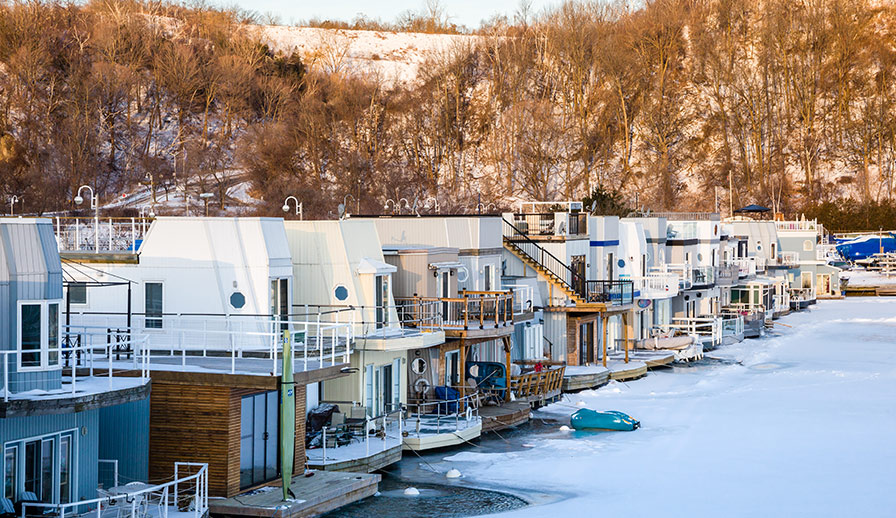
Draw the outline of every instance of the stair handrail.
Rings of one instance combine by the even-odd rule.
[[[519,250],[530,258],[534,262],[542,266],[543,268],[556,277],[571,291],[583,299],[585,295],[585,278],[578,282],[578,276],[575,271],[559,259],[530,238],[512,223],[505,218],[502,218],[505,225],[509,227],[513,230],[513,235],[509,236],[505,233],[503,237],[513,242],[511,238],[521,237],[523,241],[535,247],[540,253],[545,255],[564,268],[569,272],[570,278],[575,285],[582,284],[577,288],[568,282],[560,275],[551,268],[542,260],[538,260],[521,247],[517,246]]]

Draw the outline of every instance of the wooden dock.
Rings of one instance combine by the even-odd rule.
[[[298,476],[293,478],[290,487],[294,497],[289,501],[282,501],[281,485],[270,486],[225,499],[209,499],[210,516],[223,518],[232,517],[299,518],[319,515],[376,494],[381,476],[377,474],[355,473],[339,473],[319,471],[313,471],[313,476]]]
[[[646,362],[635,360],[631,360],[627,363],[621,360],[610,360],[607,366],[610,371],[610,379],[620,381],[627,381],[637,379],[646,375],[648,368]]]
[[[531,409],[529,403],[520,401],[514,401],[505,403],[499,406],[483,406],[479,408],[479,414],[482,419],[482,433],[493,431],[498,431],[509,428],[528,422]]]
[[[352,472],[369,473],[378,470],[395,463],[401,459],[402,451],[402,444],[399,442],[398,444],[367,456],[363,456],[341,460],[328,460],[325,464],[319,459],[315,459],[310,456],[306,461],[307,466],[311,469],[320,470],[328,472]]]
[[[568,367],[564,375],[562,389],[563,392],[574,392],[589,389],[597,388],[608,383],[610,374],[609,369],[597,365],[595,366],[582,366]]]
[[[842,290],[845,297],[849,297],[868,296],[872,297],[879,296],[896,296],[896,285],[883,285],[879,286],[869,285],[864,285],[862,286],[848,286]]]

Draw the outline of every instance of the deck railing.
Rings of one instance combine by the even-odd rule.
[[[744,332],[744,316],[739,314],[727,314],[721,316],[721,327],[723,336],[733,336],[742,335]]]
[[[588,234],[587,226],[588,214],[580,212],[550,212],[546,213],[531,213],[513,214],[513,225],[528,236],[539,238],[550,237],[583,236]]]
[[[308,304],[300,305],[294,304],[291,319],[320,318],[322,323],[346,323],[351,325],[356,337],[387,339],[393,337],[399,337],[403,335],[402,331],[432,332],[441,329],[441,315],[436,309],[438,302],[420,303],[424,305],[428,304],[434,306],[418,312],[406,311],[405,304],[360,306],[352,305],[320,305]]]
[[[289,330],[293,339],[293,357],[302,363],[304,370],[316,363],[347,363],[355,340],[352,327],[350,323],[303,320],[275,319],[265,315],[156,314],[131,313],[130,328],[127,324],[127,314],[106,312],[71,312],[70,317],[73,324],[67,327],[70,335],[104,336],[110,334],[127,335],[139,333],[147,335],[147,343],[131,353],[143,352],[149,361],[158,356],[179,356],[183,367],[196,363],[196,358],[211,356],[230,358],[231,373],[236,372],[239,359],[245,357],[263,358],[271,361],[274,375],[279,371],[279,358],[282,352],[283,332]]]
[[[563,377],[565,370],[565,366],[561,365],[562,366],[547,368],[540,371],[535,371],[515,376],[511,376],[511,390],[517,398],[541,398],[550,396],[559,392],[562,387]]]
[[[616,280],[612,281],[604,280],[590,280],[585,282],[585,298],[586,302],[592,302],[609,304],[615,306],[632,304],[634,301],[634,283],[630,280]]]
[[[640,297],[648,299],[673,297],[679,293],[679,276],[673,272],[649,272],[644,276],[633,277],[634,289],[640,292]]]
[[[194,518],[202,518],[208,514],[208,464],[175,462],[174,480],[149,486],[144,484],[136,485],[132,491],[124,485],[124,490],[115,494],[104,491],[101,497],[73,502],[56,504],[36,502],[22,502],[21,517],[32,516],[53,516],[59,518],[73,517],[86,514],[99,518],[103,518],[104,511],[117,510],[116,516],[124,512],[129,516],[134,517],[151,515],[160,518],[167,518],[170,512],[185,515],[190,512]],[[185,469],[195,473],[182,474]],[[180,509],[190,509],[186,513]]]
[[[716,279],[717,283],[721,285],[730,285],[734,284],[738,281],[740,274],[740,268],[735,264],[728,263],[719,267],[717,272]]]
[[[678,263],[680,264],[665,264],[660,267],[655,267],[651,268],[651,272],[663,273],[667,272],[675,274],[679,280],[679,290],[691,289],[693,282],[693,278],[692,267],[688,264]]]
[[[389,449],[387,438],[397,439],[398,446],[402,444],[404,428],[404,421],[400,407],[376,416],[365,416],[363,422],[358,424],[362,431],[361,438],[365,446],[363,458],[366,458]],[[331,438],[336,434],[344,433],[342,424],[336,427],[323,426],[322,430],[321,453],[321,461],[317,462],[315,449],[306,450],[306,455],[313,460],[314,464],[319,464],[323,465],[343,462],[351,459],[345,458],[328,459],[327,452],[339,454],[340,449],[352,444],[340,446],[336,439],[333,446],[328,446],[328,433]],[[339,401],[327,401],[334,403],[350,403]],[[353,458],[361,458],[360,452]],[[357,437],[352,433],[352,441]],[[380,440],[380,444],[376,444],[376,440]],[[371,431],[376,432],[372,437]]]
[[[783,221],[775,221],[776,229],[779,231],[812,231],[818,229],[817,221],[813,219],[814,220],[805,220]]]
[[[719,317],[677,317],[671,319],[670,323],[660,326],[665,331],[671,331],[676,330],[685,334],[710,339],[712,344],[716,345],[721,343],[722,339],[722,319]]]
[[[532,312],[534,309],[534,291],[532,286],[520,284],[504,284],[504,288],[511,290],[513,294],[513,315],[519,315]]]
[[[739,277],[743,278],[755,276],[758,270],[759,270],[756,257],[748,257],[744,258],[736,258],[731,260],[731,264],[738,266]]]
[[[816,292],[815,288],[789,288],[789,293],[791,301],[800,301],[798,302],[813,300],[816,298]]]
[[[458,399],[409,403],[404,406],[405,416],[405,427],[408,434],[418,437],[421,435],[421,427],[431,428],[434,423],[437,434],[457,432],[482,422],[479,413],[479,402],[482,396],[478,392]],[[453,407],[454,411],[450,411]]]
[[[104,340],[94,340],[89,337],[71,338],[63,329],[62,346],[46,350],[52,366],[51,370],[61,370],[70,373],[68,377],[63,376],[63,389],[74,397],[86,381],[93,379],[98,380],[105,379],[109,390],[113,390],[116,369],[109,367],[109,362],[115,354],[116,347],[122,345],[136,349],[144,348],[148,337],[129,336],[125,339],[113,342]],[[10,364],[18,364],[21,356],[35,354],[35,351],[27,350],[0,351],[3,373],[3,401],[7,403],[12,395],[27,393],[29,398],[38,398],[41,396],[30,394],[31,387],[22,391],[16,391],[11,387]],[[148,378],[149,370],[145,360],[140,360],[135,356],[127,366],[118,369],[119,379],[123,371],[139,371],[141,380],[145,382]],[[58,396],[60,393],[51,393],[47,396]],[[132,380],[134,376],[126,376]]]
[[[702,266],[696,266],[692,267],[692,282],[693,286],[706,286],[715,284],[715,267],[706,265]]]
[[[423,326],[439,324],[442,330],[461,330],[495,328],[513,325],[513,312],[514,294],[509,291],[463,291],[456,297],[447,298],[429,297],[396,298],[396,304],[400,307],[399,318],[403,321],[415,322]]]
[[[768,266],[790,267],[794,267],[798,265],[800,261],[799,253],[795,252],[780,252],[773,260],[768,262]]]
[[[91,251],[96,253],[103,252],[123,252],[136,253],[153,219],[140,217],[130,218],[100,218],[56,217],[53,221],[59,252]]]

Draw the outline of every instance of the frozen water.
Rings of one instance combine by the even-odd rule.
[[[554,502],[520,509],[503,516],[581,516],[588,515],[661,516],[893,516],[896,491],[896,299],[860,298],[820,302],[810,310],[785,317],[773,336],[720,348],[701,366],[655,371],[642,380],[581,393],[536,413],[536,418],[565,423],[581,398],[593,410],[621,410],[640,420],[643,428],[634,432],[604,433],[549,433],[525,437],[528,449],[488,452],[480,447],[448,455],[443,459],[462,470],[467,481],[489,487],[572,495]]]

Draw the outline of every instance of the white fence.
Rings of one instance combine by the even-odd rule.
[[[677,317],[672,319],[670,323],[662,326],[664,331],[675,330],[688,335],[695,336],[701,339],[709,339],[713,345],[721,344],[723,336],[721,317]]]
[[[634,284],[634,289],[640,291],[640,297],[645,299],[668,298],[676,296],[679,291],[680,279],[678,274],[671,272],[649,272],[644,276],[638,276],[630,278]]]

